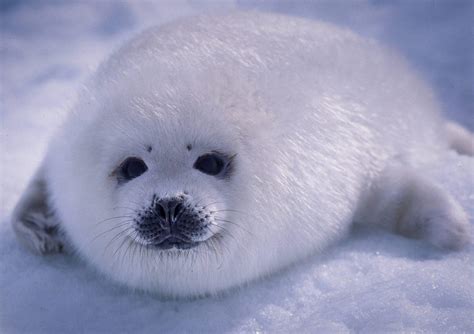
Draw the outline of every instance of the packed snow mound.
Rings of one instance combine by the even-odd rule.
[[[26,1],[2,3],[0,17],[2,22],[1,69],[1,171],[0,206],[0,333],[127,332],[143,333],[156,332],[328,332],[332,333],[359,332],[416,331],[457,333],[474,331],[474,242],[460,252],[441,252],[421,241],[411,240],[379,230],[358,227],[345,239],[322,254],[317,254],[272,276],[214,298],[174,301],[120,287],[101,276],[79,259],[68,256],[39,257],[31,254],[17,243],[9,223],[9,213],[42,157],[48,140],[63,117],[80,85],[103,58],[126,37],[148,25],[168,21],[176,17],[234,6],[229,3],[218,5],[184,0],[164,3],[138,2],[67,2],[63,3]],[[265,6],[278,11],[319,17],[351,27],[360,32],[394,45],[412,61],[437,89],[450,117],[461,120],[472,129],[472,60],[464,50],[469,44],[462,33],[471,23],[472,3],[460,1],[432,6],[418,4],[412,13],[409,3],[357,2],[357,11],[348,11],[337,1],[330,8],[325,1],[303,6],[288,6],[279,1],[268,1]],[[441,159],[426,166],[426,174],[451,192],[469,214],[472,227],[474,214],[474,158],[447,152]],[[253,7],[254,3],[241,1],[239,6]]]

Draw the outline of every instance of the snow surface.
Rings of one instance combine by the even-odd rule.
[[[366,228],[358,228],[344,241],[321,254],[312,257],[264,280],[230,292],[221,297],[186,301],[163,300],[155,296],[130,291],[110,283],[78,259],[62,256],[36,257],[17,244],[9,223],[9,214],[42,156],[49,138],[74,100],[77,89],[103,58],[124,39],[147,26],[191,14],[236,8],[258,8],[332,21],[393,46],[408,58],[435,89],[448,115],[474,130],[473,58],[472,27],[474,1],[436,1],[275,1],[259,2],[244,0],[235,4],[230,2],[174,1],[22,1],[2,0],[0,4],[0,95],[1,131],[0,196],[0,333],[131,332],[324,332],[333,333],[356,332],[474,332],[474,243],[461,252],[447,253],[436,250],[421,242]],[[427,167],[427,174],[445,186],[461,203],[474,220],[474,159],[448,152],[443,158]]]

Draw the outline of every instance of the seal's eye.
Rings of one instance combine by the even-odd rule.
[[[141,175],[145,172],[146,172],[148,168],[144,161],[138,158],[133,157],[129,157],[131,158],[128,158],[120,165],[119,170],[120,177],[127,181],[135,178]]]
[[[210,154],[206,154],[199,157],[194,164],[193,167],[198,170],[204,173],[211,175],[216,175],[220,174],[225,166],[224,161],[218,154],[212,153]]]

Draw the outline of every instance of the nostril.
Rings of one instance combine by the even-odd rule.
[[[183,209],[183,207],[182,203],[178,203],[175,207],[174,210],[174,217],[177,217]]]
[[[158,215],[164,220],[166,220],[166,211],[162,204],[158,203],[157,206]]]

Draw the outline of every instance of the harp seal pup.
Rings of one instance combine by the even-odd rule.
[[[462,208],[447,192],[424,176],[420,166],[449,148],[451,141],[456,148],[472,153],[472,135],[456,125],[447,125],[430,90],[400,58],[376,43],[330,24],[271,14],[238,12],[231,14],[190,18],[148,30],[124,45],[107,60],[79,96],[78,102],[51,143],[44,161],[25,192],[13,214],[13,226],[20,241],[38,253],[53,253],[70,248],[107,276],[128,286],[174,297],[211,295],[266,275],[320,250],[344,236],[354,222],[384,226],[408,237],[421,238],[440,248],[458,249],[468,241],[468,220]]]

